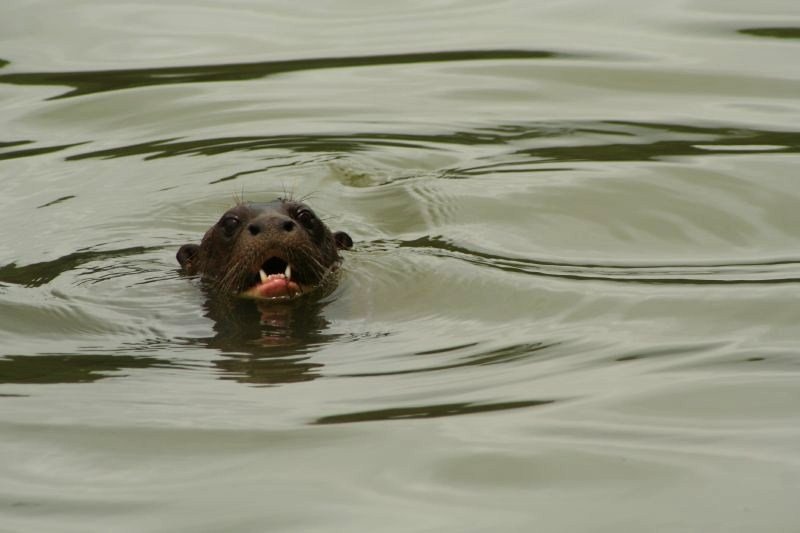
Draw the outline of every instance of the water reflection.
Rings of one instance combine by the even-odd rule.
[[[36,207],[38,209],[52,206],[77,197],[74,195],[66,195],[45,203]]]
[[[88,383],[111,377],[119,377],[121,374],[108,374],[127,369],[146,369],[144,368],[175,366],[167,360],[150,357],[143,357],[116,355],[36,355],[32,356],[14,355],[0,359],[0,384],[46,384],[69,383]]]
[[[142,69],[64,72],[15,73],[0,75],[0,83],[27,85],[60,85],[73,87],[73,90],[56,97],[62,98],[94,93],[157,85],[248,80],[289,72],[323,69],[438,62],[517,59],[543,59],[579,57],[572,54],[541,50],[510,49],[506,50],[464,50],[318,58],[231,64],[220,64]]]
[[[425,418],[448,417],[475,413],[506,410],[540,406],[552,404],[556,400],[532,400],[530,401],[500,402],[494,403],[458,403],[431,405],[402,408],[392,408],[327,416],[318,418],[313,423],[318,425],[344,423]]]
[[[669,124],[646,123],[605,122],[601,131],[582,130],[586,133],[593,133],[619,135],[623,138],[612,143],[580,143],[568,146],[539,147],[520,150],[517,154],[546,161],[566,162],[599,161],[655,161],[667,157],[703,156],[735,153],[737,149],[751,153],[797,153],[800,146],[800,133],[788,131],[762,131],[727,127],[711,128]],[[648,137],[670,132],[672,138],[658,138],[643,143]],[[635,131],[644,127],[646,131]]]
[[[15,150],[4,152],[0,152],[0,160],[5,160],[43,155],[60,151],[84,144],[87,142],[72,143]],[[34,143],[36,141],[27,140],[22,141],[16,141],[0,144],[0,149],[22,146]]]
[[[774,38],[795,39],[800,39],[800,27],[764,27],[762,28],[747,28],[738,30],[739,33],[753,36]]]
[[[214,366],[223,372],[222,379],[232,379],[242,383],[259,384],[274,384],[308,381],[319,377],[322,364],[310,361],[307,354],[319,346],[330,342],[338,336],[325,332],[329,324],[322,314],[324,303],[319,296],[308,296],[291,302],[279,303],[232,298],[209,293],[205,306],[205,315],[214,321],[212,337],[193,339],[193,343],[220,351],[224,357],[213,361]]]

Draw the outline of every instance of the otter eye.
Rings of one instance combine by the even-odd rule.
[[[235,216],[231,215],[227,215],[222,218],[218,224],[224,231],[228,236],[232,236],[235,231],[236,231],[240,224],[240,220]]]
[[[297,212],[296,217],[299,222],[305,227],[309,229],[313,228],[315,217],[311,211],[307,209],[302,209]]]

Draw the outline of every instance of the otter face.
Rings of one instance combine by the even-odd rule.
[[[341,262],[339,250],[352,248],[352,239],[344,232],[331,232],[307,205],[301,202],[279,199],[269,203],[241,203],[227,211],[205,234],[200,245],[186,244],[178,250],[177,259],[184,271],[190,274],[199,274],[212,281],[219,291],[255,298],[289,299],[310,291],[321,283]]]

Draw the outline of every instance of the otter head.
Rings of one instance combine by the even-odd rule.
[[[206,232],[200,244],[186,244],[177,251],[177,259],[185,273],[198,274],[211,281],[218,290],[255,298],[290,299],[307,292],[320,285],[330,273],[337,268],[341,260],[339,250],[352,248],[352,239],[345,232],[331,232],[306,204],[290,200],[278,199],[268,203],[240,203],[223,214],[219,221]]]

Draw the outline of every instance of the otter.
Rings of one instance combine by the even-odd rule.
[[[241,202],[224,213],[217,223],[206,232],[200,244],[187,244],[180,247],[176,257],[183,271],[189,274],[199,274],[218,291],[256,299],[289,300],[310,292],[323,283],[342,261],[339,251],[352,248],[353,242],[349,235],[342,231],[332,232],[305,203],[279,198],[267,203]]]

